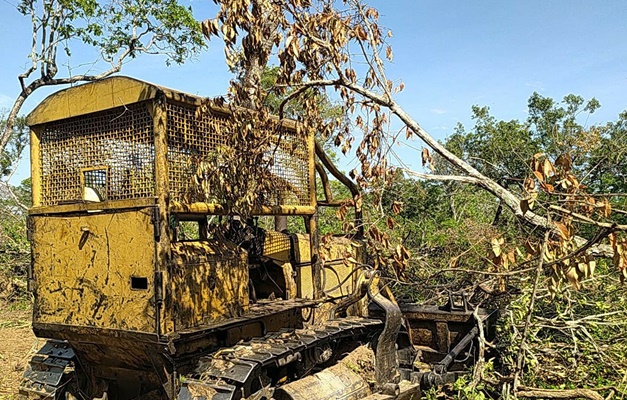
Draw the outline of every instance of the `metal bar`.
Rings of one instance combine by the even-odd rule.
[[[30,148],[31,170],[32,203],[34,207],[41,205],[41,186],[42,182],[41,177],[41,167],[40,146],[39,133],[41,132],[41,128],[32,128],[30,132]]]
[[[29,210],[29,215],[59,214],[91,211],[104,210],[115,210],[141,208],[155,205],[158,201],[153,197],[136,199],[126,200],[115,200],[91,203],[81,202],[70,204],[66,204],[50,206],[42,206],[34,207]]]
[[[221,204],[212,203],[198,202],[186,204],[175,201],[170,202],[170,212],[174,213],[191,214],[211,214],[222,215],[226,214]],[[264,206],[253,208],[253,215],[313,215],[316,211],[316,207],[312,206],[300,206],[277,205],[273,206]]]

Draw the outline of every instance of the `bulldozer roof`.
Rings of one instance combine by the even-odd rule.
[[[169,100],[196,106],[203,105],[210,108],[212,112],[222,114],[231,114],[230,109],[226,106],[217,105],[218,102],[207,102],[207,98],[182,92],[126,76],[115,76],[69,88],[57,92],[44,99],[27,117],[27,125],[34,126],[84,115],[153,99],[162,94]],[[289,129],[295,129],[295,121],[285,119],[281,122]]]

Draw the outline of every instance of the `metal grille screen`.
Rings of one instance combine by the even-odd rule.
[[[169,184],[171,199],[179,202],[202,201],[188,197],[190,193],[194,193],[194,177],[199,163],[214,151],[219,146],[228,146],[228,136],[227,117],[206,112],[196,117],[196,108],[169,102],[167,108]],[[308,141],[298,137],[295,132],[285,129],[273,142],[266,151],[269,156],[273,156],[274,162],[269,168],[271,175],[284,183],[283,187],[290,188],[282,193],[274,193],[264,197],[264,205],[311,205],[309,173],[310,150]]]
[[[40,135],[40,146],[42,189],[41,205],[52,205],[84,199],[91,199],[85,191],[89,190],[100,200],[117,200],[141,198],[155,196],[155,158],[153,120],[144,102],[100,112],[45,124]],[[196,116],[196,107],[167,102],[166,107],[167,114],[169,191],[171,200],[182,202],[203,201],[199,198],[190,198],[189,193],[196,193],[194,179],[198,164],[220,146],[228,146],[227,116],[209,113]],[[267,194],[263,197],[264,205],[311,205],[309,168],[310,158],[309,142],[286,129],[263,151],[275,161],[268,168],[273,177],[282,182],[283,189]]]
[[[40,147],[43,205],[51,205],[84,199],[84,186],[93,190],[101,200],[117,200],[155,196],[153,122],[145,103],[138,103],[97,113],[54,122],[45,125],[40,136]]]

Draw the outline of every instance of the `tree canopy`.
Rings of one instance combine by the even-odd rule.
[[[65,85],[83,81],[94,81],[119,72],[125,63],[142,54],[164,54],[167,62],[180,63],[205,47],[199,24],[193,17],[191,9],[183,6],[175,0],[142,0],[138,1],[122,0],[21,0],[17,8],[20,13],[31,22],[32,36],[31,47],[27,54],[31,64],[18,78],[21,88],[6,119],[0,134],[0,151],[5,151],[24,101],[35,91],[43,86]],[[72,65],[72,53],[82,46],[92,48],[95,54],[93,62],[86,65]],[[71,71],[65,76],[59,76],[61,61]],[[95,67],[101,68],[101,63],[106,66],[102,73],[90,73]]]

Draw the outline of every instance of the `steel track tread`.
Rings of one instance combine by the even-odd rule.
[[[58,392],[65,384],[62,378],[66,377],[66,369],[74,359],[75,355],[73,350],[67,342],[50,339],[46,342],[31,359],[28,366],[23,375],[19,390],[21,394],[54,399]]]
[[[286,329],[268,334],[218,351],[201,359],[192,377],[182,379],[181,389],[178,396],[178,400],[237,400],[251,395],[253,382],[259,378],[264,370],[281,367],[300,359],[306,350],[336,342],[342,339],[359,337],[373,333],[383,328],[383,320],[356,317],[349,317],[336,320],[330,320],[321,325],[303,329],[291,330]]]

